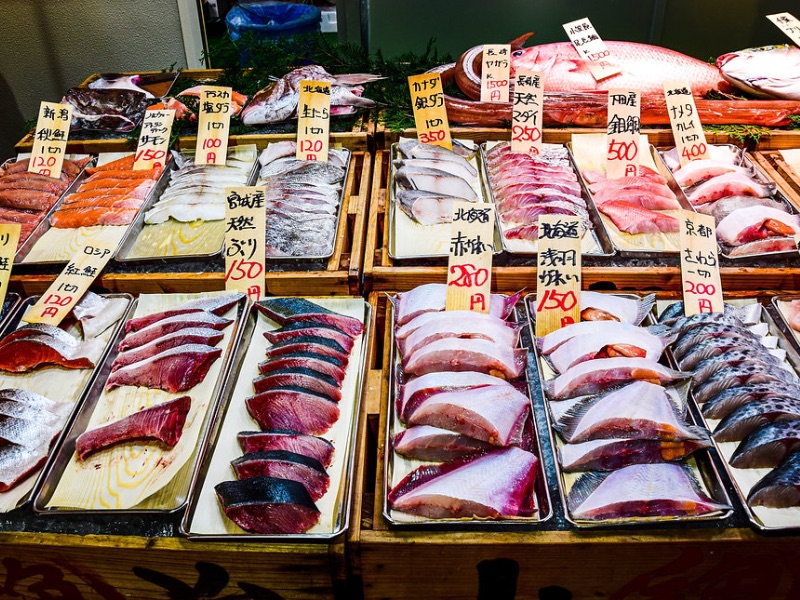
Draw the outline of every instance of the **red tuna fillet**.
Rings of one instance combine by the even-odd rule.
[[[203,344],[215,347],[224,337],[224,333],[210,328],[188,328],[179,330],[140,346],[118,354],[111,367],[112,372],[120,368],[146,359],[172,348],[188,344]]]
[[[265,353],[268,360],[271,360],[275,358],[309,352],[317,354],[321,354],[338,360],[345,367],[349,360],[349,353],[333,340],[316,336],[301,336],[299,337],[279,342],[268,348]]]
[[[194,387],[204,380],[211,366],[222,355],[222,349],[202,344],[188,344],[167,350],[144,360],[121,368],[111,373],[106,383],[106,390],[126,385],[160,389],[172,393],[185,391]]]
[[[289,323],[278,329],[264,333],[265,338],[273,344],[301,337],[310,336],[316,336],[330,339],[338,343],[347,352],[351,352],[353,345],[353,339],[350,335],[331,325],[316,322],[303,320]]]
[[[297,386],[312,390],[334,401],[341,401],[341,389],[334,379],[324,374],[305,367],[292,367],[271,372],[253,380],[254,389],[257,394],[281,386]]]
[[[119,346],[119,350],[123,351],[142,346],[152,341],[182,329],[200,327],[212,328],[218,330],[223,330],[234,321],[223,318],[206,311],[195,313],[178,315],[164,319],[133,333],[129,333],[122,341]]]
[[[268,534],[296,534],[303,533],[312,527],[319,521],[320,513],[305,487],[296,481],[266,477],[256,477],[243,480],[223,482],[215,486],[216,493],[225,515],[244,530],[255,533]]]
[[[535,510],[533,495],[538,460],[535,455],[515,447],[494,450],[479,457],[437,465],[425,465],[413,471],[401,481],[389,492],[388,499],[393,509],[430,518],[446,518],[479,517],[497,518],[532,515]]]
[[[222,316],[240,300],[245,296],[242,292],[201,298],[187,302],[175,308],[147,315],[129,320],[125,326],[126,333],[142,329],[159,321],[180,315],[205,311],[210,312],[218,316]]]
[[[426,425],[407,428],[400,432],[394,437],[393,444],[394,450],[399,454],[408,458],[426,461],[447,462],[462,459],[469,455],[492,449],[492,445],[459,433]]]
[[[181,438],[185,422],[191,406],[191,397],[183,396],[155,406],[144,409],[119,420],[86,432],[77,438],[75,449],[79,459],[83,461],[92,454],[122,443],[141,440],[158,440],[170,448],[175,446]]]
[[[258,364],[258,369],[261,374],[265,374],[277,371],[285,368],[298,367],[306,367],[325,374],[331,377],[340,385],[344,379],[346,373],[344,364],[336,358],[312,352],[298,352],[292,354],[280,356],[262,362]]]
[[[264,430],[275,429],[289,429],[311,435],[319,435],[325,433],[339,418],[340,410],[337,403],[322,395],[298,386],[282,386],[250,397],[245,400],[248,412]]]
[[[331,311],[302,298],[271,298],[256,302],[255,307],[269,318],[282,325],[293,322],[311,320],[332,325],[338,328],[354,338],[361,334],[364,328],[362,322],[356,318]]]
[[[515,349],[508,346],[480,339],[460,338],[444,338],[430,343],[408,356],[403,356],[403,369],[407,373],[419,376],[437,371],[475,371],[498,376],[508,379],[513,379],[522,375],[525,369],[527,357],[527,351],[523,349]]]
[[[330,479],[322,464],[315,459],[301,454],[283,450],[268,451],[248,453],[232,461],[231,464],[239,480],[255,477],[265,476],[296,481],[304,485],[314,501],[319,500],[326,492],[329,486]]]
[[[326,468],[331,465],[334,449],[333,443],[323,438],[304,434],[290,430],[272,430],[260,432],[241,432],[236,436],[243,453],[260,452],[275,450],[285,450],[313,458],[320,462]]]

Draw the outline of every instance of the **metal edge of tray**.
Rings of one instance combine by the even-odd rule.
[[[391,324],[386,325],[392,331],[387,342],[391,344],[390,357],[390,382],[386,408],[387,412],[384,459],[384,479],[382,493],[382,515],[391,528],[399,530],[454,531],[485,531],[534,530],[554,516],[554,510],[542,453],[542,446],[533,412],[534,408],[530,385],[526,373],[524,382],[528,395],[531,425],[533,433],[534,453],[537,459],[537,478],[534,491],[537,509],[536,517],[512,517],[504,519],[494,519],[477,517],[452,519],[431,519],[415,522],[402,522],[393,518],[388,503],[388,494],[392,488],[391,481],[394,469],[393,458],[395,454],[392,448],[392,430],[396,420],[395,402],[398,384],[397,369],[398,358],[394,334],[394,298],[389,296],[391,306],[390,317]],[[513,312],[517,323],[521,322],[520,308],[516,305]],[[528,347],[528,358],[532,350]]]
[[[205,484],[205,480],[224,421],[232,396],[249,348],[249,341],[255,331],[256,322],[258,315],[254,305],[250,309],[244,329],[247,329],[247,334],[243,334],[242,342],[237,349],[237,356],[231,366],[225,392],[225,399],[219,406],[215,416],[216,426],[204,445],[203,456],[198,468],[194,472],[190,488],[190,501],[180,523],[180,533],[190,540],[200,541],[255,542],[261,541],[321,543],[330,541],[345,532],[348,528],[352,506],[353,484],[353,475],[357,437],[357,427],[366,377],[368,340],[371,330],[371,305],[362,298],[352,297],[353,300],[362,300],[364,308],[364,328],[361,345],[361,361],[358,367],[352,419],[349,428],[349,440],[344,446],[347,454],[342,464],[342,483],[340,487],[335,527],[331,533],[274,534],[242,533],[221,533],[209,534],[191,533],[189,529],[195,514],[200,491]]]
[[[581,254],[588,257],[611,257],[616,253],[616,249],[612,243],[604,226],[601,218],[593,202],[589,202],[589,192],[581,178],[577,178],[581,189],[581,196],[585,203],[591,226],[590,233],[599,252],[586,252]],[[492,203],[496,205],[494,193],[489,176],[488,161],[487,155],[489,143],[494,145],[505,142],[499,141],[488,141],[479,145],[480,154],[486,179],[487,190]],[[518,256],[536,256],[538,251],[514,251],[509,249],[506,243],[507,241],[500,223],[499,214],[495,220],[503,250],[511,257]],[[566,157],[577,176],[579,170],[575,164],[571,152],[567,151]],[[566,148],[564,144],[551,144],[558,146]]]
[[[128,515],[159,514],[173,514],[183,509],[188,501],[188,484],[185,498],[177,507],[164,509],[138,509],[134,507],[126,509],[91,509],[45,506],[60,482],[66,467],[74,454],[75,441],[86,429],[104,391],[104,385],[110,373],[111,365],[118,354],[115,350],[126,334],[122,325],[133,316],[138,305],[138,297],[132,303],[109,347],[115,349],[108,352],[104,357],[102,368],[97,372],[87,390],[82,406],[73,419],[61,442],[46,476],[37,492],[33,506],[34,512],[41,515],[80,515],[103,514]],[[245,311],[247,300],[246,296],[237,302],[237,313],[232,326],[236,328],[231,337],[219,375],[210,395],[209,404],[204,421],[199,432],[197,444],[194,454],[181,469],[187,468],[190,461],[197,461],[211,424],[210,417],[214,412],[222,391],[222,385],[228,365]]]
[[[0,315],[0,338],[5,335],[6,323],[8,323],[22,301],[22,296],[15,292],[7,292],[3,304],[6,302],[10,302],[8,309],[5,315]],[[0,309],[2,309],[1,305]]]
[[[800,355],[800,332],[797,332],[789,325],[788,318],[778,304],[780,302],[789,302],[793,300],[800,300],[800,294],[784,294],[771,297],[770,305],[775,315],[772,315],[779,329],[789,341],[797,354]]]
[[[112,333],[90,375],[86,383],[77,395],[76,400],[60,432],[53,442],[47,457],[36,478],[33,488],[27,495],[26,499],[20,502],[17,507],[21,506],[35,499],[46,480],[68,432],[85,402],[89,392],[100,372],[107,356],[118,333],[130,313],[134,300],[131,294],[124,293],[103,294],[103,298],[124,298],[128,300],[126,308],[119,320],[113,327]],[[13,316],[7,320],[2,335],[3,337],[8,333],[19,326],[27,308],[32,307],[41,296],[31,296],[19,303]]]
[[[697,450],[685,460],[694,460],[697,472],[702,479],[712,499],[728,505],[727,509],[698,516],[658,517],[630,517],[617,519],[587,520],[577,520],[572,517],[568,505],[563,472],[558,457],[558,450],[549,403],[543,387],[545,382],[539,352],[535,351],[535,359],[542,389],[540,390],[545,406],[545,413],[553,456],[559,495],[564,511],[565,521],[578,529],[594,530],[607,528],[611,529],[641,526],[666,530],[682,523],[711,522],[722,521],[730,517],[734,512],[730,497],[725,488],[724,483],[714,462],[710,448]],[[535,310],[531,310],[532,303],[535,302],[535,294],[529,294],[525,299],[525,306],[531,329],[534,332]],[[633,294],[611,294],[620,297],[641,299],[641,296]],[[690,425],[701,425],[690,410]],[[654,322],[652,311],[645,320]]]
[[[77,190],[77,189],[89,176],[86,170],[95,165],[98,157],[87,154],[78,154],[78,156],[86,157],[90,157],[90,159],[77,175],[73,181],[60,195],[52,207],[48,210],[40,221],[30,234],[23,242],[16,251],[14,259],[14,265],[18,267],[23,267],[27,265],[38,265],[47,263],[26,263],[22,262],[46,231],[50,229],[50,219],[54,212],[61,207],[66,197]]]
[[[304,262],[318,261],[327,261],[334,255],[336,247],[337,235],[341,226],[341,222],[343,217],[343,208],[349,174],[352,167],[352,160],[353,152],[347,148],[340,148],[340,150],[347,152],[347,158],[344,175],[340,188],[336,224],[331,241],[331,249],[330,253],[322,255],[309,255],[278,257],[266,257],[265,261],[268,265],[271,263],[276,263],[282,265]],[[252,185],[258,185],[258,179],[262,166],[257,157],[255,179]],[[266,224],[269,228],[269,219]]]
[[[175,157],[170,162],[170,175],[165,178],[166,182],[158,186],[158,193],[153,193],[143,205],[136,218],[130,226],[118,249],[114,261],[120,264],[165,265],[185,261],[204,261],[213,260],[223,257],[224,240],[218,251],[202,254],[187,254],[164,256],[152,256],[128,257],[131,251],[143,230],[147,226],[144,222],[146,213],[158,202],[163,194],[168,189],[172,172],[179,170]],[[253,184],[258,174],[258,153],[246,179],[244,186]],[[173,150],[172,152],[184,155],[189,153]]]
[[[395,211],[397,207],[395,196],[395,173],[394,161],[399,155],[399,143],[395,142],[391,146],[389,152],[389,161],[387,178],[386,207],[388,214],[388,228],[387,253],[390,258],[401,266],[413,266],[416,261],[425,261],[432,260],[447,261],[448,254],[435,254],[398,257],[395,248],[397,237],[395,230]],[[479,184],[483,197],[483,203],[489,204],[490,196],[487,175],[483,168],[479,146],[476,142],[470,141],[474,145],[473,149]],[[495,213],[495,223],[492,255],[497,256],[503,252],[503,245],[497,222],[497,216]]]

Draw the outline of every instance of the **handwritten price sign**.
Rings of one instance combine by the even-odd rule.
[[[588,18],[584,18],[562,25],[565,31],[580,56],[585,62],[595,80],[599,81],[620,73],[621,69],[614,61],[610,51],[598,34]]]
[[[40,109],[34,134],[34,141],[28,171],[57,179],[60,178],[63,164],[72,116],[72,107],[67,104],[41,102]]]
[[[17,250],[21,229],[20,224],[4,224],[0,225],[0,306],[3,305],[8,289],[8,283],[15,254]]]
[[[491,275],[494,232],[494,205],[465,202],[454,202],[447,284],[446,310],[470,310],[487,314],[490,309]]]
[[[520,70],[516,71],[516,79],[512,102],[512,124],[511,151],[526,154],[540,154],[542,141],[542,113],[544,86],[544,73],[537,71]]]
[[[664,83],[664,89],[667,107],[674,139],[677,147],[681,165],[685,164],[692,160],[710,158],[707,144],[691,90],[687,82],[683,81],[670,81]]]
[[[540,337],[567,325],[580,321],[581,261],[580,241],[582,234],[582,226],[578,217],[559,215],[540,215],[538,222],[537,287],[536,321],[535,334]]]
[[[640,162],[639,148],[640,130],[640,95],[638,91],[618,89],[610,89],[608,95],[607,153],[606,158],[606,174],[609,179],[624,177],[637,176]]]
[[[133,170],[150,170],[158,166],[163,167],[166,163],[166,158],[169,147],[170,136],[175,114],[175,110],[169,109],[147,110],[142,123],[141,131],[134,160]]]
[[[300,160],[306,160],[326,162],[328,159],[331,88],[331,84],[327,82],[305,80],[300,82],[300,94],[298,106],[298,132],[296,158]]]
[[[796,45],[800,46],[800,21],[790,13],[784,12],[766,16],[771,21],[787,35]]]
[[[452,141],[446,109],[440,73],[426,73],[408,77],[416,128],[419,142],[441,146],[452,151]]]
[[[22,319],[29,323],[41,323],[58,326],[82,297],[110,260],[126,231],[125,227],[115,227],[105,240],[98,240],[77,250],[61,273],[37,302]]]
[[[210,164],[225,164],[227,156],[227,150],[231,113],[231,97],[232,91],[231,87],[209,86],[201,86],[201,97],[198,125],[198,132],[197,145],[195,153],[195,164],[199,165]]]
[[[225,289],[231,291],[243,291],[255,301],[265,296],[265,263],[266,189],[262,187],[243,187],[226,188],[225,275]]]
[[[681,265],[684,308],[686,316],[701,313],[720,312],[724,310],[718,259],[718,250],[714,218],[710,215],[706,215],[684,210],[681,214],[680,238],[681,250]]]
[[[510,78],[510,58],[511,50],[510,45],[484,45],[482,59],[481,86],[481,102],[500,103],[505,103],[509,101]]]

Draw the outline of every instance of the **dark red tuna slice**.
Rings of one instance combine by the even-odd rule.
[[[338,419],[340,411],[337,403],[311,390],[295,386],[286,386],[267,391],[250,397],[245,400],[248,412],[263,430],[280,429],[288,429],[311,435],[319,435],[325,433]]]
[[[117,356],[112,365],[111,370],[115,371],[122,367],[147,359],[171,348],[188,344],[203,344],[215,347],[224,337],[224,333],[208,327],[200,327],[179,330],[156,339],[146,344],[121,353]]]
[[[326,492],[330,483],[330,479],[322,464],[315,459],[301,454],[283,450],[268,451],[248,453],[232,461],[231,464],[238,479],[266,476],[297,481],[305,486],[314,501],[319,500]]]
[[[303,336],[290,340],[286,340],[275,344],[268,348],[265,354],[268,359],[304,352],[310,352],[329,356],[338,359],[345,367],[349,359],[349,353],[333,340],[316,336]]]
[[[313,458],[327,468],[331,465],[334,447],[331,442],[321,437],[313,436],[290,430],[272,430],[260,432],[240,432],[237,438],[243,453],[262,452],[273,450],[285,450]]]
[[[304,320],[286,324],[281,328],[263,333],[264,336],[273,344],[299,337],[310,336],[316,336],[330,339],[338,343],[347,352],[351,352],[353,345],[353,338],[344,332],[334,326],[309,320]]]
[[[312,390],[321,394],[334,401],[341,401],[341,390],[336,380],[329,376],[305,367],[290,367],[268,373],[253,380],[253,385],[256,393],[260,393],[276,387],[285,386],[298,386]]]
[[[293,354],[285,355],[276,357],[270,360],[264,361],[258,364],[258,369],[261,374],[265,374],[277,371],[285,368],[298,367],[306,367],[325,374],[332,377],[340,386],[345,376],[345,368],[341,361],[336,358],[310,352],[299,352]]]
[[[282,325],[300,320],[307,320],[312,319],[317,322],[330,324],[347,333],[354,338],[363,332],[363,325],[359,319],[331,311],[303,298],[269,298],[255,303],[256,308],[273,320]]]
[[[305,487],[296,481],[266,477],[255,477],[242,480],[221,482],[215,486],[216,494],[224,512],[233,522],[246,531],[264,534],[296,534],[303,533],[312,527],[319,521],[320,513]]]
[[[106,383],[106,391],[124,385],[146,387],[153,389],[161,389],[171,393],[186,391],[203,381],[211,366],[222,355],[222,349],[202,344],[189,344],[170,349],[144,360],[121,368],[111,373]]]
[[[175,316],[204,311],[211,312],[218,316],[225,314],[236,303],[246,295],[241,292],[237,292],[213,297],[201,298],[193,300],[175,308],[129,320],[125,326],[126,333],[140,330],[159,321]]]
[[[212,328],[218,330],[223,330],[234,321],[223,318],[206,311],[199,312],[175,316],[164,319],[133,333],[128,334],[119,345],[119,350],[123,351],[142,346],[154,340],[179,330],[189,328]]]
[[[183,396],[139,411],[119,420],[83,433],[76,441],[76,452],[80,460],[84,460],[92,454],[121,443],[142,440],[150,441],[158,440],[170,448],[174,447],[180,439],[186,419],[191,406],[191,397]]]

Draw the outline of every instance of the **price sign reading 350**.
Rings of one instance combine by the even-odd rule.
[[[300,94],[298,106],[298,129],[296,159],[301,160],[308,160],[325,162],[328,160],[331,86],[330,82],[303,80],[300,84]]]
[[[170,136],[174,119],[175,111],[171,109],[152,110],[148,109],[145,114],[134,160],[133,170],[149,170],[157,167],[164,167],[169,146]]]
[[[607,153],[606,158],[606,174],[609,179],[634,176],[638,174],[640,159],[639,141],[640,137],[640,93],[634,90],[610,89],[608,93]]]
[[[494,230],[494,204],[465,202],[453,202],[453,220],[451,228],[450,253],[448,263],[446,310],[470,310],[487,314],[490,309],[491,276]]]
[[[225,289],[231,291],[243,291],[255,301],[265,296],[265,253],[266,189],[262,187],[243,187],[226,188],[225,273]]]
[[[526,154],[540,154],[542,142],[542,112],[544,88],[544,73],[537,71],[528,71],[520,69],[516,73],[516,79],[512,102],[512,126],[511,151]]]
[[[567,325],[580,321],[581,261],[581,248],[582,226],[578,217],[559,215],[540,215],[538,223],[537,284],[536,325],[535,334],[540,337]]]
[[[408,77],[418,141],[424,143],[438,145],[452,151],[452,143],[440,73],[426,73]]]
[[[57,179],[60,179],[72,117],[72,109],[71,105],[46,102],[41,102],[40,109],[35,130],[32,152],[29,162],[28,171]]]
[[[211,164],[221,165],[226,163],[230,120],[232,112],[231,105],[231,97],[232,91],[231,87],[209,86],[201,86],[201,98],[198,123],[198,130],[197,145],[195,153],[195,165]]]
[[[713,216],[685,210],[681,212],[680,223],[681,265],[684,306],[686,316],[700,313],[723,312],[724,308],[718,259],[718,247]]]

